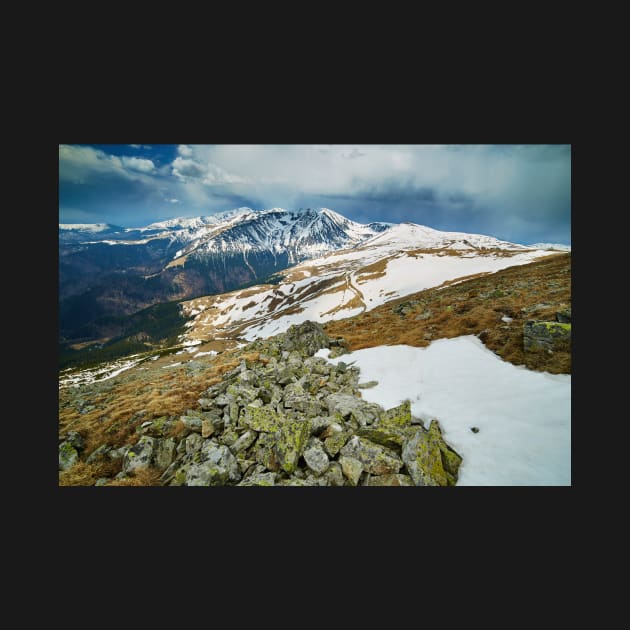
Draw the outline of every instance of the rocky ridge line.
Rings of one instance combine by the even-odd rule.
[[[239,367],[225,374],[221,382],[209,388],[200,400],[198,409],[190,409],[181,417],[164,417],[143,423],[138,429],[140,436],[137,442],[115,449],[103,444],[87,457],[86,463],[122,459],[122,470],[115,478],[133,477],[136,471],[150,466],[162,471],[160,481],[165,486],[209,486],[226,485],[251,486],[455,486],[462,458],[444,441],[438,421],[432,420],[427,429],[421,419],[412,417],[409,400],[389,410],[361,398],[361,390],[377,383],[359,383],[359,369],[340,362],[336,366],[314,355],[320,348],[331,348],[331,357],[345,353],[342,339],[330,339],[319,324],[308,321],[293,326],[283,335],[250,343],[246,350],[259,355],[256,360],[242,360]],[[59,470],[66,470],[78,461],[85,442],[78,432],[70,432],[63,436],[59,449]],[[95,485],[106,485],[111,479],[101,477]]]

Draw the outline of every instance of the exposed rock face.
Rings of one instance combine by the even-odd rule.
[[[330,343],[317,323],[307,322],[278,337],[251,343],[245,350],[258,353],[258,359],[243,360],[239,366],[224,375],[221,382],[208,388],[199,401],[199,409],[191,409],[179,418],[185,429],[173,437],[167,437],[177,416],[145,422],[138,430],[141,435],[136,443],[113,451],[105,445],[93,453],[93,457],[123,457],[121,477],[133,476],[138,469],[150,466],[162,471],[161,484],[175,486],[208,486],[227,485],[250,486],[368,486],[455,485],[461,459],[444,441],[436,421],[426,430],[419,419],[413,418],[409,400],[389,410],[361,398],[358,368],[340,363],[336,366],[311,354]],[[68,435],[60,447],[60,468],[72,466],[80,457],[77,449],[80,439]]]
[[[529,320],[524,325],[523,334],[524,350],[530,352],[544,351],[551,352],[561,350],[570,350],[571,346],[571,323],[564,323],[558,322]]]

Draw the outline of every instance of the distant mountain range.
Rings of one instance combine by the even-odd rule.
[[[291,211],[280,208],[258,211],[246,207],[204,217],[171,219],[136,228],[126,228],[109,224],[59,224],[59,309],[60,339],[65,340],[91,339],[115,335],[123,323],[120,318],[157,303],[223,292],[262,281],[272,274],[308,258],[356,245],[388,229],[393,224],[385,223],[360,224],[326,208]]]
[[[380,222],[360,224],[326,208],[291,211],[280,208],[258,211],[245,207],[208,216],[169,219],[142,227],[126,228],[109,224],[59,224],[59,330],[61,343],[72,343],[116,337],[127,329],[129,316],[143,309],[158,304],[217,294],[280,280],[279,272],[303,261],[315,259],[340,250],[361,249],[361,259],[369,251],[393,253],[407,249],[452,250],[474,254],[486,250],[524,251],[543,248],[513,244],[488,236],[455,232],[445,232],[412,223],[396,224]]]

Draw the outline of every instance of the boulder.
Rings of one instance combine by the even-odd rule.
[[[363,466],[360,461],[352,457],[341,456],[339,459],[339,463],[341,467],[343,475],[346,477],[352,486],[356,486],[358,483],[363,471]]]
[[[239,424],[255,431],[260,432],[273,433],[278,430],[283,422],[284,418],[268,404],[261,407],[256,407],[249,405],[245,407],[244,413],[239,420]]]
[[[352,435],[350,431],[334,431],[333,433],[324,439],[324,448],[329,456],[332,458],[336,456]]]
[[[127,474],[137,469],[147,467],[151,465],[154,456],[156,440],[149,436],[143,436],[136,444],[129,449],[123,458],[122,473]]]
[[[345,486],[345,481],[341,465],[337,462],[331,462],[328,469],[325,473],[325,476],[327,480],[327,485],[334,486]]]
[[[402,457],[408,472],[416,486],[451,486],[456,484],[458,468],[462,460],[460,456],[444,442],[438,422],[433,420],[428,431],[420,429],[403,444]]]
[[[72,467],[79,459],[78,451],[74,448],[70,442],[62,442],[59,446],[59,471],[65,471]]]
[[[235,454],[248,449],[257,439],[257,433],[252,430],[247,430],[230,446],[230,450]]]
[[[184,441],[185,449],[185,453],[188,455],[193,454],[201,449],[201,448],[204,443],[204,441],[202,437],[196,433],[193,433],[187,436]]]
[[[276,443],[276,453],[279,465],[286,473],[292,473],[296,469],[298,461],[303,452],[311,431],[311,425],[309,420],[299,421],[286,420],[275,433]]]
[[[328,470],[329,466],[329,459],[321,444],[318,440],[315,440],[309,447],[304,450],[304,459],[308,467],[316,476],[320,476]]]
[[[240,468],[236,459],[228,447],[224,445],[218,445],[209,440],[206,440],[201,450],[201,464],[208,466],[217,466],[221,471],[225,471],[227,475],[227,479],[232,482],[240,481],[241,477]],[[224,476],[222,472],[220,476]]]
[[[294,350],[304,357],[311,356],[321,348],[328,348],[330,345],[330,339],[325,333],[322,326],[315,322],[307,321],[297,325],[292,325],[285,334],[281,347],[285,351],[290,351]]]
[[[568,308],[563,310],[556,313],[556,318],[558,322],[563,323],[571,323],[571,307]]]
[[[154,464],[159,470],[164,471],[171,465],[174,459],[176,451],[176,443],[173,437],[157,440],[154,458]]]
[[[366,439],[358,436],[353,436],[341,450],[341,454],[347,457],[351,457],[362,463],[364,471],[378,475],[392,473],[398,473],[403,464],[401,460],[393,450],[378,444],[373,443]]]
[[[181,421],[187,429],[193,432],[200,434],[202,433],[202,422],[203,418],[199,416],[195,415],[185,415],[180,417]]]
[[[250,476],[236,485],[240,486],[275,486],[276,473],[272,472],[266,472],[264,473],[257,473]]]
[[[409,475],[401,474],[390,474],[386,475],[374,475],[370,477],[368,483],[365,485],[372,486],[414,486],[415,484]]]
[[[85,447],[85,440],[81,434],[75,431],[68,431],[63,438],[63,441],[68,442],[72,447],[78,451],[82,451]]]
[[[528,320],[524,325],[523,334],[524,351],[528,352],[534,352],[545,351],[549,352],[560,351],[569,351],[571,348],[571,324],[557,322]]]
[[[106,444],[103,444],[94,450],[86,460],[86,463],[89,464],[95,463],[104,458],[108,456],[111,450],[112,450],[110,446]]]
[[[256,442],[253,455],[256,462],[262,466],[267,470],[275,472],[280,469],[275,447],[275,434],[264,433],[260,433]]]

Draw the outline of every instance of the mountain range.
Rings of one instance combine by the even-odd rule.
[[[507,256],[532,260],[526,252],[538,252],[542,249],[512,243],[483,235],[442,231],[411,223],[396,224],[381,222],[364,224],[353,221],[327,208],[292,211],[279,208],[257,211],[246,207],[207,216],[169,219],[142,227],[124,227],[108,224],[59,224],[59,331],[61,344],[78,344],[118,337],[129,330],[130,317],[148,307],[188,300],[202,296],[216,296],[254,286],[277,293],[266,302],[265,314],[257,308],[258,315],[276,316],[290,306],[296,311],[299,293],[305,292],[310,301],[320,294],[342,296],[342,303],[323,297],[328,307],[318,313],[333,309],[341,314],[347,314],[347,302],[358,308],[368,308],[381,302],[383,296],[402,295],[395,287],[401,285],[417,291],[427,285],[427,271],[436,267],[425,264],[419,267],[413,262],[422,258],[421,250],[429,250],[436,261],[451,253],[448,265],[437,262],[440,272],[429,271],[429,276],[445,281],[459,275],[492,271],[507,265]],[[293,295],[280,297],[278,288],[269,289],[273,284],[292,282],[297,278],[305,281],[296,284]],[[359,285],[380,278],[379,293],[365,299]],[[200,303],[183,308],[184,313],[195,313]],[[387,273],[399,265],[400,273]],[[387,291],[384,282],[391,283],[394,288]]]

